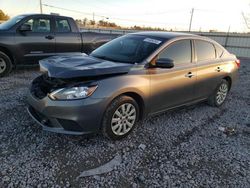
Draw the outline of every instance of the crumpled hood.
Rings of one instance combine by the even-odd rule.
[[[128,73],[131,68],[132,68],[133,64],[122,63],[109,61],[100,59],[85,55],[66,55],[64,56],[55,56],[41,60],[39,62],[40,66],[40,70],[43,72],[47,72],[49,77],[66,79],[70,78],[83,77],[93,77],[97,76],[117,74]]]

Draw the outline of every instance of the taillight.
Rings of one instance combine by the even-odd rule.
[[[235,61],[235,62],[238,68],[240,68],[240,60],[238,59],[236,60]]]

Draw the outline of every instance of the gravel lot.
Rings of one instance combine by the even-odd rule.
[[[0,187],[123,187],[244,187],[250,187],[250,60],[242,60],[240,72],[240,79],[238,83],[232,90],[225,104],[220,108],[214,108],[204,104],[200,104],[180,110],[165,113],[143,121],[139,127],[126,139],[114,142],[106,139],[100,135],[82,136],[68,136],[44,132],[29,116],[26,111],[26,95],[29,84],[39,73],[36,69],[14,71],[10,77],[0,79]],[[82,172],[86,175],[94,173],[97,171],[101,172],[110,171],[99,175],[93,175],[85,177],[79,177]],[[224,128],[234,128],[235,132],[231,134],[226,134],[221,130]],[[93,168],[98,168],[94,171],[86,171]]]

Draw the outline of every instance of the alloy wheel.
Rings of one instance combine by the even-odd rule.
[[[217,92],[216,96],[216,100],[219,105],[223,103],[226,98],[228,91],[228,85],[226,83],[222,83],[224,84],[221,84]]]
[[[127,133],[132,129],[135,124],[137,118],[137,114],[136,109],[134,105],[130,103],[124,103],[117,108],[112,117],[111,122],[111,127],[114,134],[117,135],[121,136],[126,134]]]
[[[6,69],[7,66],[5,60],[2,58],[0,58],[0,73],[3,73]]]

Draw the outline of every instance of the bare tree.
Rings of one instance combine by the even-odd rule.
[[[84,28],[87,24],[88,19],[86,18],[85,17],[82,21]]]

